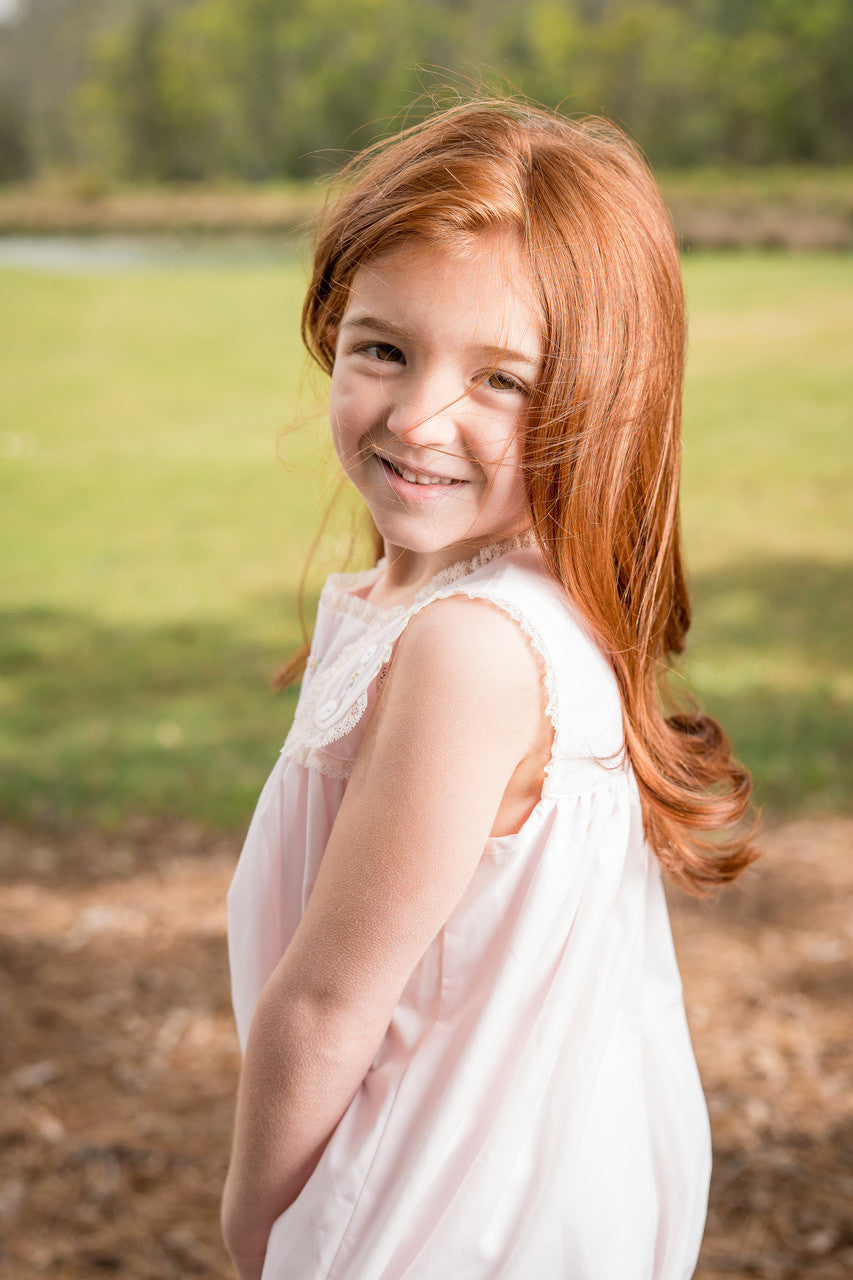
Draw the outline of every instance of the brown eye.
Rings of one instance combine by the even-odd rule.
[[[396,362],[404,360],[402,354],[397,348],[390,344],[386,343],[377,342],[365,345],[362,349],[367,354],[382,362]]]
[[[521,382],[506,373],[499,371],[495,371],[490,374],[486,380],[486,384],[493,389],[503,391],[514,391],[526,393],[527,389]]]

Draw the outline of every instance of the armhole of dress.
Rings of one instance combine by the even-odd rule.
[[[376,694],[380,691],[394,654],[396,643],[413,616],[437,600],[460,596],[489,603],[503,613],[511,617],[524,634],[536,660],[545,697],[544,712],[551,727],[552,739],[548,759],[543,767],[542,799],[548,795],[551,773],[557,752],[558,726],[557,685],[551,657],[541,635],[528,618],[514,603],[494,593],[471,586],[458,585],[430,598],[422,603],[406,617],[405,623],[385,646],[376,680]]]

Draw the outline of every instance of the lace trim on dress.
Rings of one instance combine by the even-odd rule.
[[[455,564],[435,575],[418,594],[410,605],[384,609],[343,590],[339,582],[351,587],[354,581],[375,577],[383,562],[374,569],[357,574],[332,574],[326,582],[337,595],[334,607],[344,606],[344,611],[363,616],[357,606],[364,606],[368,620],[378,621],[389,634],[381,651],[370,659],[369,679],[365,681],[366,670],[354,670],[350,687],[359,679],[365,686],[339,716],[323,723],[324,702],[340,675],[349,667],[358,668],[359,655],[364,646],[364,636],[359,636],[347,645],[329,667],[315,670],[298,703],[295,717],[281,754],[335,777],[347,777],[348,772],[342,761],[323,752],[323,747],[348,735],[357,725],[367,709],[368,687],[384,665],[390,660],[394,645],[412,616],[435,599],[456,592],[455,585],[459,580],[501,556],[519,548],[535,544],[532,532],[485,547],[475,557]],[[494,601],[494,597],[473,587],[461,591],[471,597],[491,599],[517,619],[542,658],[546,676],[547,711],[556,732],[556,688],[542,641],[511,605]],[[338,704],[345,702],[345,695]]]
[[[334,610],[343,613],[365,622],[374,621],[381,613],[383,620],[393,618],[395,610],[383,610],[376,604],[352,593],[354,591],[374,582],[385,568],[387,562],[383,556],[373,568],[355,573],[333,573],[328,576],[324,589],[324,594],[334,598]],[[406,606],[399,606],[397,610],[401,616],[406,610]]]
[[[316,714],[324,691],[329,681],[338,670],[351,661],[353,652],[364,642],[359,640],[345,648],[327,672],[328,680],[314,679],[302,706],[297,706],[297,712],[283,748],[285,754],[293,756],[296,743],[300,742],[307,748],[321,747],[346,736],[358,724],[367,707],[367,694],[366,690],[359,696],[340,718],[324,728],[317,728]]]
[[[531,530],[484,547],[472,557],[456,562],[432,576],[408,605],[382,606],[351,593],[376,581],[388,563],[384,556],[374,568],[354,573],[337,573],[329,575],[326,585],[330,595],[335,598],[334,609],[368,623],[378,621],[384,625],[405,616],[448,585],[514,550],[537,545],[536,534]]]
[[[289,746],[289,734],[281,753],[298,764],[335,780],[348,780],[355,761],[342,759],[320,749],[313,747],[302,741],[297,741]]]

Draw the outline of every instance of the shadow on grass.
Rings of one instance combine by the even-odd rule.
[[[287,635],[267,643],[243,622],[172,623],[161,626],[112,626],[80,614],[43,609],[0,614],[0,661],[6,690],[0,735],[0,808],[11,818],[59,828],[80,820],[111,828],[133,815],[188,818],[228,830],[244,825],[291,722],[297,690],[279,696],[272,692],[272,677],[298,635],[295,603],[287,601],[276,611],[285,619]]]
[[[853,566],[810,560],[768,560],[695,576],[693,587],[695,624],[689,639],[687,670],[704,704],[724,725],[740,758],[753,771],[758,802],[781,814],[803,808],[840,811],[851,808],[853,793],[847,762],[853,747],[850,719],[850,641],[853,617]]]
[[[0,619],[0,654],[5,686],[0,745],[0,808],[13,819],[55,826],[81,821],[112,827],[137,814],[186,817],[230,831],[244,825],[291,722],[296,694],[272,695],[271,675],[298,635],[293,600],[277,606],[283,638],[264,639],[257,619],[144,627],[107,625],[80,614],[50,610],[7,611]],[[779,560],[698,576],[693,583],[696,619],[686,666],[702,702],[724,723],[739,756],[754,771],[758,801],[779,814],[799,809],[844,810],[853,800],[845,766],[851,746],[843,683],[849,654],[851,570],[820,562]],[[259,614],[268,615],[269,602],[259,601]]]

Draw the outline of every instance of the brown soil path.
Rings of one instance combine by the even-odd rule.
[[[60,839],[0,828],[0,1274],[7,1280],[81,1280],[111,1274],[130,1280],[232,1277],[219,1239],[218,1196],[225,1169],[238,1057],[228,998],[223,901],[236,851],[233,844],[186,827],[141,828],[113,840],[79,833]],[[853,819],[837,818],[770,827],[761,863],[711,905],[673,897],[673,919],[697,1054],[711,1110],[716,1156],[708,1228],[697,1280],[840,1280],[853,1274],[853,1132],[849,1005],[853,929],[848,902],[853,879]]]

